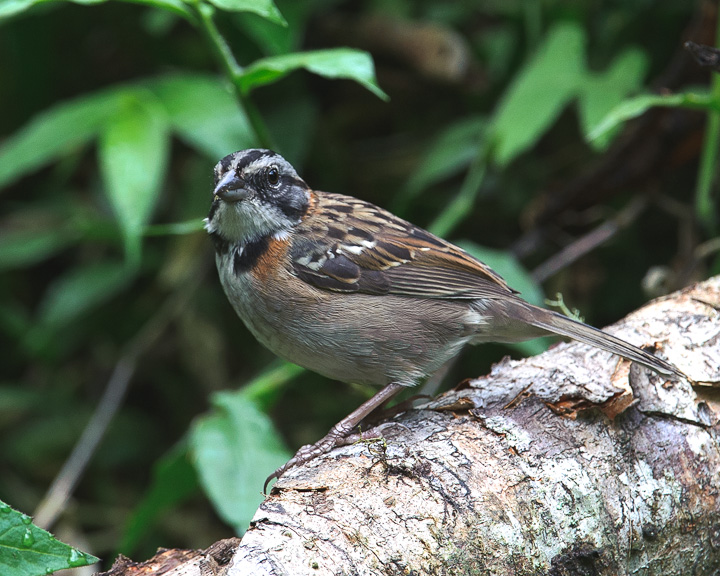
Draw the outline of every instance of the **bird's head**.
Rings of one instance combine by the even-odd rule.
[[[299,223],[307,210],[310,199],[309,187],[298,175],[294,168],[280,155],[270,150],[260,149],[246,149],[226,156],[213,168],[215,177],[212,206],[204,227],[210,234],[218,235],[225,241],[233,243],[239,242],[245,244],[268,236],[283,237],[293,227]]]

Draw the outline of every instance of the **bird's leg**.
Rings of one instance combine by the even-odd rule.
[[[273,479],[280,478],[284,472],[290,468],[307,462],[329,451],[341,443],[344,438],[366,417],[376,409],[390,400],[407,386],[397,383],[390,383],[350,414],[335,425],[327,435],[314,444],[302,446],[289,461],[278,469],[266,479],[263,490],[265,491],[269,482]]]

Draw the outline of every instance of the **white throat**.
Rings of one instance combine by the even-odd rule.
[[[245,200],[235,203],[220,202],[211,220],[205,218],[205,229],[210,233],[216,233],[232,244],[243,246],[269,236],[279,239],[285,239],[294,225],[280,210],[263,205],[259,205],[251,201]]]

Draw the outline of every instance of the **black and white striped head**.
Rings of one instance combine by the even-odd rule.
[[[289,162],[273,151],[262,149],[247,149],[225,156],[214,168],[215,183],[212,206],[204,227],[209,233],[231,243],[239,242],[245,244],[272,236],[279,238],[300,222],[308,207],[310,196],[308,187]]]

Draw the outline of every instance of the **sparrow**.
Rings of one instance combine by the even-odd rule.
[[[353,197],[312,190],[283,157],[269,149],[247,149],[225,156],[214,168],[213,200],[204,226],[213,242],[220,281],[231,306],[257,340],[279,357],[338,381],[381,386],[382,390],[333,427],[326,436],[313,445],[303,446],[289,462],[270,475],[265,483],[282,475],[287,469],[306,462],[338,445],[364,418],[404,389],[425,380],[460,352],[465,345],[487,342],[516,342],[550,334],[568,337],[639,363],[665,376],[680,378],[684,375],[669,363],[614,336],[563,315],[527,303],[495,271],[460,248],[368,202]]]

